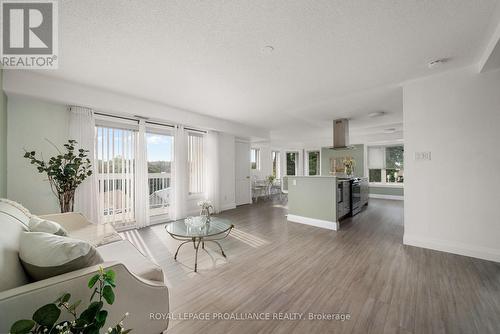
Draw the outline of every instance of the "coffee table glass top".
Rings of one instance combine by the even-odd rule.
[[[186,224],[184,219],[172,222],[166,225],[166,229],[169,234],[180,237],[189,238],[194,238],[214,236],[222,233],[226,232],[232,228],[232,224],[229,220],[212,216],[207,223],[201,226],[191,225]],[[194,220],[204,219],[204,217],[198,217],[193,217]]]

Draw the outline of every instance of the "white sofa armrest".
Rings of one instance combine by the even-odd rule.
[[[111,327],[119,321],[127,311],[130,315],[125,321],[125,328],[135,328],[134,332],[141,333],[162,333],[168,327],[168,319],[158,320],[150,320],[150,313],[157,313],[167,314],[169,310],[169,299],[168,290],[165,285],[142,279],[131,273],[123,264],[116,262],[101,264],[106,269],[112,269],[116,274],[115,302],[112,306],[105,303],[104,309],[108,310],[109,315],[105,326]],[[0,293],[0,333],[8,333],[12,324],[16,321],[22,319],[31,319],[35,310],[44,305],[55,301],[58,297],[67,292],[71,294],[70,303],[81,299],[82,303],[78,308],[79,314],[88,306],[91,292],[87,285],[88,280],[98,271],[99,266],[93,266],[15,288]],[[63,310],[60,320],[72,320]]]

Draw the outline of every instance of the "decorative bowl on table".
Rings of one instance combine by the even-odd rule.
[[[186,225],[192,227],[196,227],[200,228],[205,226],[207,223],[209,219],[205,216],[197,216],[195,217],[187,217],[184,221]]]

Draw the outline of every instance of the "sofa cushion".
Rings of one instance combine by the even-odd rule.
[[[19,260],[19,247],[20,235],[24,232],[28,231],[27,227],[17,219],[12,216],[1,211],[0,208],[0,291],[8,290],[29,283],[29,279],[24,270]]]
[[[19,257],[23,266],[30,277],[34,280],[40,280],[55,276],[101,263],[103,262],[102,258],[92,245],[84,241],[56,235],[42,232],[22,232],[20,240]]]
[[[59,224],[55,222],[37,217],[38,216],[31,216],[28,227],[31,232],[43,232],[57,235],[62,236],[67,236],[66,230]]]
[[[163,282],[164,278],[162,269],[138,251],[136,247],[127,240],[120,241],[108,244],[98,247],[98,250],[105,262],[106,261],[117,261],[122,263],[133,273],[142,278],[154,281]]]

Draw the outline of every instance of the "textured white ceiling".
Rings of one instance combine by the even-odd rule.
[[[177,107],[269,129],[277,137],[305,126],[312,133],[327,132],[333,118],[344,116],[353,117],[352,132],[381,131],[385,126],[402,122],[400,92],[394,85],[406,80],[473,63],[487,42],[486,30],[499,0],[343,0],[273,0],[221,1],[181,0],[175,1],[65,0],[60,7],[60,68],[49,75],[129,94]],[[385,110],[393,114],[379,121],[363,119],[362,115],[376,110]],[[451,61],[437,69],[429,70],[425,63],[440,57],[450,57]],[[274,45],[275,51],[270,54],[261,51],[265,45]]]

